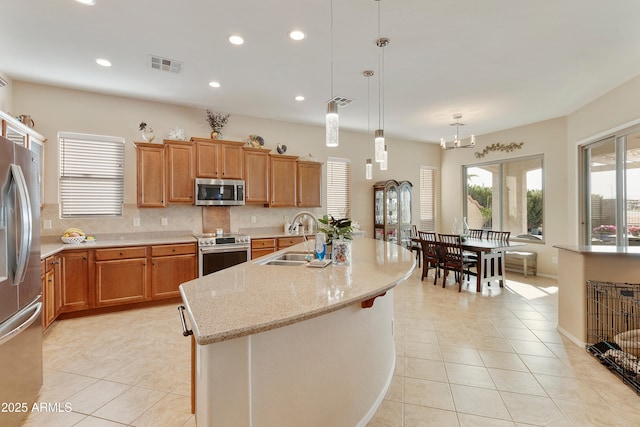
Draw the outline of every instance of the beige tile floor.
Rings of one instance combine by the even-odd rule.
[[[417,270],[413,276],[395,289],[395,326],[397,361],[393,381],[386,397],[369,426],[640,426],[640,398],[581,348],[570,342],[556,331],[557,311],[557,283],[551,279],[511,274],[505,288],[485,287],[482,294],[475,294],[473,285],[459,293],[454,283],[444,288],[421,281]],[[71,412],[30,414],[25,426],[195,426],[195,419],[190,413],[189,340],[182,336],[176,308],[174,304],[158,307],[55,322],[44,338],[44,383],[39,401],[70,404]]]

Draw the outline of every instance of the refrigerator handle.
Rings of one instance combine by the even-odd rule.
[[[15,164],[10,164],[11,172],[16,185],[20,208],[20,222],[21,226],[20,235],[21,242],[20,244],[13,284],[20,284],[24,279],[28,263],[28,258],[31,250],[32,240],[32,218],[31,205],[25,179],[21,167]]]
[[[0,326],[0,345],[1,345],[15,337],[29,327],[39,316],[42,310],[42,302],[38,302],[31,305],[19,312],[7,321],[6,320],[1,328]]]

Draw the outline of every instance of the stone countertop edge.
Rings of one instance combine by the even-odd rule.
[[[317,292],[318,283],[314,285],[312,275],[326,283],[333,278],[332,274],[348,267],[330,265],[324,268],[309,268],[303,265],[292,267],[261,265],[255,260],[241,264],[180,285],[180,293],[188,315],[188,321],[198,345],[206,345],[267,331],[296,323],[326,314],[362,302],[386,292],[405,280],[413,273],[416,267],[415,255],[408,250],[395,244],[367,238],[362,238],[355,244],[356,251],[367,245],[392,245],[396,247],[400,259],[380,267],[377,273],[369,264],[361,279],[354,277],[351,282],[366,282],[365,288],[336,302],[322,301],[307,309],[292,310],[291,305],[299,303],[290,287],[294,286],[299,289],[310,289]],[[304,250],[304,244],[298,244],[260,258],[259,262],[275,258],[284,252]],[[380,272],[387,271],[388,265],[396,265],[394,278],[387,280]],[[230,295],[241,308],[224,300],[236,289],[240,289],[239,296]],[[260,280],[260,284],[254,286],[246,280],[252,276]],[[287,284],[279,289],[272,288],[277,282]],[[216,301],[216,292],[220,293],[220,300]],[[277,274],[277,278],[270,278],[270,273]],[[239,279],[241,283],[231,283],[235,279]],[[354,259],[351,266],[359,261]],[[217,301],[219,305],[212,307]]]
[[[138,236],[129,236],[122,239],[103,239],[98,236],[94,242],[85,242],[77,244],[67,244],[61,241],[58,236],[59,243],[51,241],[48,237],[41,243],[41,259],[45,258],[65,250],[75,250],[132,246],[142,246],[168,244],[191,243],[196,243],[197,241],[193,235],[169,236],[164,237],[160,236],[149,237],[145,232]]]
[[[559,249],[584,254],[613,255],[623,255],[640,256],[640,246],[620,247],[622,246],[594,245],[555,245],[552,247]]]

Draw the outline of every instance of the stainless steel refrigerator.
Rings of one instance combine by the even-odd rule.
[[[0,136],[0,405],[0,426],[18,425],[31,409],[42,385],[42,284],[41,280],[39,219],[40,201],[40,160],[37,154]]]

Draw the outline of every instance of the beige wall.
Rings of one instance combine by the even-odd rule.
[[[14,116],[18,115],[12,113],[12,81],[9,77],[4,74],[0,72],[0,77],[6,81],[7,85],[0,89],[0,111],[3,111]]]
[[[567,244],[577,244],[579,240],[579,176],[578,157],[579,145],[597,140],[616,130],[625,128],[638,123],[640,119],[640,76],[637,76],[597,99],[587,104],[567,117],[567,128],[568,142],[566,147],[567,153],[567,175],[568,179],[567,192],[568,208],[566,214],[569,227]]]
[[[565,179],[567,166],[566,139],[566,118],[557,118],[541,122],[484,135],[478,136],[476,147],[472,149],[460,149],[444,151],[441,168],[442,180],[442,189],[441,230],[447,231],[451,229],[454,217],[462,217],[462,166],[538,154],[544,154],[544,175],[543,179],[545,214],[544,222],[545,244],[531,244],[526,247],[538,253],[538,270],[540,274],[557,276],[557,264],[552,263],[552,258],[557,256],[557,251],[552,245],[567,243],[567,220],[566,211],[567,207]],[[476,158],[474,153],[482,151],[485,146],[498,142],[507,144],[513,142],[524,142],[522,149],[511,152],[492,152],[481,158]]]
[[[160,224],[160,216],[169,216],[169,227],[183,227],[201,216],[199,208],[189,206],[187,223],[174,217],[184,217],[186,211],[176,208],[160,209],[136,209],[135,152],[133,141],[139,141],[138,125],[142,120],[154,129],[157,139],[162,139],[172,127],[184,128],[187,139],[192,136],[207,137],[210,132],[204,116],[204,109],[185,107],[148,101],[14,81],[13,90],[13,103],[16,111],[31,115],[36,122],[36,130],[48,139],[45,149],[45,211],[42,217],[55,220],[52,233],[44,229],[44,234],[56,234],[59,228],[68,226],[68,222],[57,222],[58,179],[58,148],[57,133],[63,131],[119,136],[126,138],[125,163],[125,218],[83,222],[88,226],[101,230],[114,228],[111,232],[166,230]],[[266,140],[266,147],[274,149],[278,143],[287,145],[289,154],[302,156],[311,153],[318,161],[325,162],[329,156],[349,158],[352,162],[352,218],[360,223],[368,236],[372,236],[373,183],[379,180],[394,179],[411,181],[414,185],[413,222],[419,220],[418,186],[420,165],[440,167],[440,150],[438,145],[388,138],[389,159],[389,171],[374,170],[374,178],[371,182],[364,179],[364,160],[372,155],[372,138],[364,134],[341,130],[339,148],[327,148],[324,143],[325,132],[324,127],[268,120],[232,114],[229,122],[223,131],[224,139],[246,140],[249,134],[259,134]],[[284,215],[291,217],[300,209],[283,209],[245,206],[231,208],[231,230],[235,231],[239,228],[280,226]],[[133,229],[131,225],[133,217],[141,217],[141,228]],[[256,216],[256,223],[250,223],[250,216]],[[325,211],[320,208],[315,211],[320,215]],[[197,225],[192,225],[193,230],[197,232]]]

